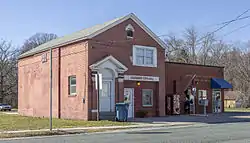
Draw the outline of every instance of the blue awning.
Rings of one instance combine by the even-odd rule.
[[[211,88],[216,89],[232,89],[233,88],[232,85],[225,80],[221,78],[212,78],[211,81]]]

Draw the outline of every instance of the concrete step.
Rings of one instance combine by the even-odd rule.
[[[102,112],[98,113],[100,114],[100,120],[109,120],[114,121],[115,119],[116,113],[114,112]]]

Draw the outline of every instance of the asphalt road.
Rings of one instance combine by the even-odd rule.
[[[62,136],[41,137],[35,138],[31,138],[11,140],[4,140],[0,141],[0,143],[114,143],[158,143],[213,143],[217,142],[236,143],[245,143],[250,142],[250,134],[249,136],[250,130],[250,123],[230,123],[228,124],[216,124],[200,126],[184,127],[174,127],[164,128],[142,131],[135,130],[131,131],[111,133],[83,134],[78,135]]]

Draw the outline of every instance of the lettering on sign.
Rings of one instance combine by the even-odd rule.
[[[159,77],[151,76],[146,76],[132,75],[124,75],[124,80],[128,80],[139,81],[156,81],[154,82],[159,81]]]

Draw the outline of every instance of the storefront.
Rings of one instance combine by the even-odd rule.
[[[135,117],[139,117],[143,116],[141,114],[145,113],[144,117],[145,116],[158,116],[157,109],[158,100],[158,96],[156,96],[158,93],[158,87],[159,77],[154,76],[150,76],[130,75],[124,75],[124,99],[129,101],[129,108],[128,117],[131,118]]]
[[[224,106],[224,96],[223,97],[222,99],[222,93],[223,91],[223,96],[224,94],[224,89],[232,89],[232,85],[228,83],[228,82],[223,79],[216,78],[212,78],[211,80],[212,96],[212,103],[213,103],[212,105],[213,113],[218,113],[222,112],[222,110]]]
[[[231,89],[232,85],[225,80],[224,81],[223,67],[198,65],[178,63],[166,62],[166,113],[167,115],[180,114],[196,114],[217,113],[224,112],[224,89]]]

